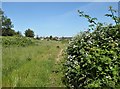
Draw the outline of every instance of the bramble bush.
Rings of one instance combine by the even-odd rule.
[[[66,58],[65,62],[63,66],[64,74],[63,79],[63,83],[69,88],[76,88],[74,89],[81,88],[85,88],[102,87],[100,88],[109,87],[114,87],[118,84],[120,84],[120,21],[118,17],[114,16],[114,12],[117,12],[111,8],[113,7],[110,7],[109,11],[113,12],[111,13],[113,14],[106,14],[106,16],[112,17],[116,24],[114,26],[110,24],[105,26],[104,24],[95,21],[97,20],[96,18],[92,18],[88,15],[84,14],[84,12],[82,12],[78,11],[80,16],[83,17],[87,18],[90,23],[88,31],[82,32],[72,39],[72,40],[66,50],[66,53],[65,58]],[[92,29],[93,31],[90,30]]]

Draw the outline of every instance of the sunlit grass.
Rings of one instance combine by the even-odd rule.
[[[57,41],[39,41],[39,44],[37,46],[35,45],[23,47],[3,47],[2,58],[2,68],[3,66],[2,75],[2,86],[5,87],[40,87],[51,86],[51,81],[53,81],[53,82],[55,81],[51,79],[51,76],[54,76],[53,72],[52,72],[55,68],[55,63],[57,56],[59,52],[63,47],[64,46],[61,42]],[[60,75],[62,74],[58,74],[56,78],[57,82],[55,83],[61,82]],[[57,46],[60,46],[60,48],[57,48]],[[58,68],[60,67],[57,64]],[[58,86],[60,85],[54,84]]]

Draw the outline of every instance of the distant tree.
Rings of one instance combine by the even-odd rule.
[[[34,37],[34,31],[33,31],[30,29],[29,29],[25,31],[25,36],[28,37]]]
[[[16,34],[16,32],[12,29],[8,29],[2,28],[1,33],[2,31],[2,36],[12,36]]]
[[[6,16],[3,15],[2,18],[2,28],[9,29],[13,28],[14,27],[12,23],[11,19]]]
[[[39,41],[40,38],[37,34],[36,39],[38,39]]]
[[[53,37],[52,38],[52,34],[49,38],[51,41]]]
[[[3,12],[0,7],[0,32],[2,28],[2,18]]]
[[[11,19],[4,15],[4,11],[3,13],[2,9],[0,9],[0,23],[1,21],[0,26],[0,31],[2,36],[12,36],[16,34],[16,33],[12,28],[14,27],[12,23]]]
[[[22,33],[19,31],[17,31],[16,34],[18,36],[22,36]]]
[[[45,38],[48,42],[49,41],[49,37],[48,36]]]

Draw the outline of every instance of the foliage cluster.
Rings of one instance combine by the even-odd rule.
[[[35,43],[35,41],[30,38],[22,37],[3,37],[1,38],[2,40],[2,46],[4,46],[4,47],[16,45],[17,46],[26,46],[31,45]]]
[[[14,27],[12,23],[11,19],[4,15],[4,13],[0,8],[0,17],[2,25],[1,27],[3,28],[0,28],[1,31],[0,31],[2,34],[0,35],[5,36],[12,36],[16,34],[16,33],[12,28]]]
[[[34,32],[30,29],[29,29],[25,31],[25,36],[28,37],[34,37]]]
[[[114,22],[117,22],[115,26],[110,25],[106,26],[101,23],[98,22],[97,24],[95,21],[96,20],[95,18],[91,18],[89,15],[85,15],[83,12],[79,12],[80,16],[84,17],[88,19],[88,23],[89,22],[93,24],[88,26],[92,27],[88,31],[80,33],[80,34],[73,38],[73,39],[69,44],[66,51],[66,59],[64,65],[64,72],[63,81],[67,87],[72,88],[72,87],[75,88],[85,87],[89,88],[94,87],[114,87],[118,84],[120,83],[120,25],[115,18],[112,19],[117,21]],[[93,30],[94,28],[94,31],[90,31],[91,29]],[[116,17],[112,15],[111,17],[112,17]],[[113,11],[110,7],[111,10]]]

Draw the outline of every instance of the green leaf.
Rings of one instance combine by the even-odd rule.
[[[102,71],[102,67],[98,66],[98,70],[101,71]]]
[[[113,73],[113,75],[115,75],[119,72],[115,70],[114,70]]]

